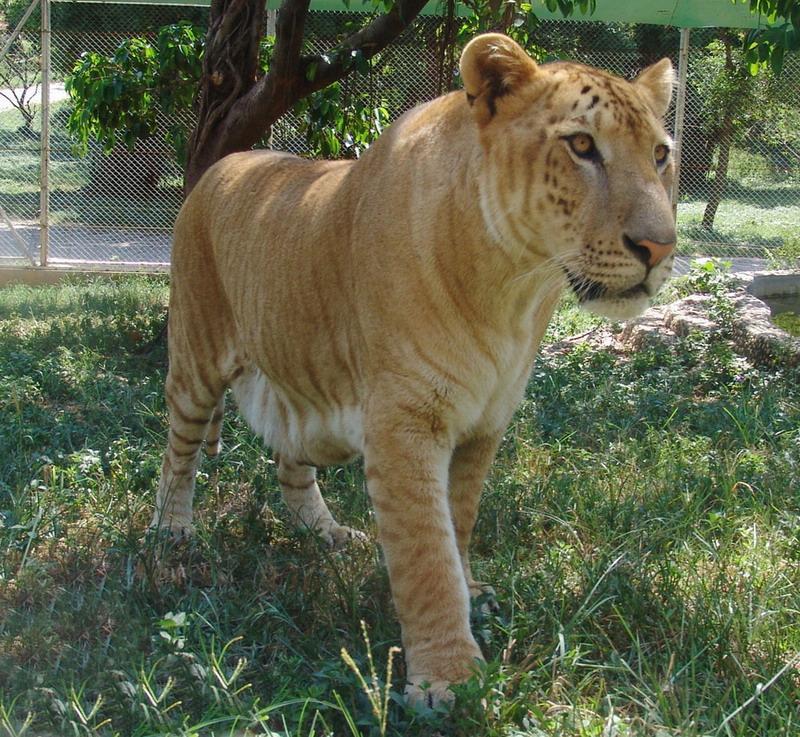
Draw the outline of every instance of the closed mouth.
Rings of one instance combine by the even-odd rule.
[[[618,294],[617,296],[624,299],[629,298],[633,298],[642,296],[651,297],[652,295],[648,286],[643,282],[642,282]]]
[[[575,274],[565,268],[565,272],[571,287],[580,302],[590,301],[599,299],[607,293],[607,288],[600,283]]]
[[[629,299],[652,296],[651,291],[644,281],[621,292],[613,293],[606,286],[598,282],[576,274],[564,268],[570,286],[580,302],[587,302],[597,300],[602,298]]]

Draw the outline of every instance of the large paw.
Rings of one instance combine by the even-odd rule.
[[[436,680],[431,676],[419,676],[410,676],[405,689],[405,697],[408,705],[417,710],[434,709],[440,706],[450,707],[454,702],[455,696],[448,681]]]
[[[177,585],[185,584],[188,577],[187,570],[189,566],[188,561],[192,557],[194,528],[190,519],[173,517],[170,524],[160,524],[156,516],[146,530],[142,542],[142,546],[136,568],[138,576],[160,584],[166,582]]]
[[[187,540],[194,536],[194,526],[191,518],[176,516],[171,516],[166,520],[161,515],[156,514],[150,524],[147,532],[154,535],[159,538],[166,538],[173,542],[179,543]]]
[[[491,585],[481,582],[473,580],[469,585],[469,591],[471,600],[476,604],[482,614],[486,616],[490,614],[495,614],[500,611],[500,607],[496,597],[495,591]]]
[[[154,517],[148,529],[156,535],[167,537],[174,541],[187,540],[194,535],[194,526],[191,519],[186,519],[182,517],[170,517],[168,521],[161,521]]]
[[[368,541],[367,535],[363,532],[357,529],[346,526],[335,524],[323,529],[317,529],[316,531],[325,544],[333,550],[339,550],[354,542],[364,543]]]

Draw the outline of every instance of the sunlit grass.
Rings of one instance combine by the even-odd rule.
[[[182,734],[379,735],[383,724],[357,673],[372,674],[361,622],[366,625],[380,694],[391,647],[399,645],[399,633],[359,465],[324,470],[321,483],[338,517],[369,532],[373,543],[335,554],[290,527],[277,488],[274,467],[232,407],[226,416],[222,457],[204,460],[198,477],[197,538],[159,567],[153,542],[144,540],[165,437],[164,346],[143,350],[161,327],[168,292],[165,279],[128,279],[36,289],[16,287],[0,291],[0,733],[17,734],[28,720],[34,733],[125,735]],[[489,662],[481,678],[461,687],[453,715],[413,715],[400,704],[404,664],[396,658],[385,734],[426,736],[755,735],[798,734],[800,624],[800,378],[796,370],[755,368],[740,361],[725,343],[690,338],[674,350],[651,348],[626,357],[585,347],[541,356],[487,483],[474,545],[476,575],[495,584],[501,604],[499,616],[476,615],[475,628]],[[557,314],[548,341],[588,330],[597,322],[567,305]]]

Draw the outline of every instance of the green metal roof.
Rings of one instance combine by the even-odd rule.
[[[692,28],[707,27],[753,28],[759,26],[759,17],[750,13],[749,4],[739,0],[647,0],[597,0],[595,13],[586,16],[576,10],[569,20],[642,23]],[[531,0],[535,14],[541,18],[564,20],[561,13],[548,11],[541,0]],[[316,10],[340,10],[344,8],[342,0],[312,0],[311,7]],[[430,2],[423,12],[429,14],[441,13],[441,5],[437,2]],[[351,0],[350,10],[359,10],[358,0]],[[366,3],[369,10],[373,7],[370,1]]]
[[[570,20],[590,21],[645,23],[689,28],[710,27],[754,28],[766,24],[766,20],[750,13],[748,3],[740,0],[598,0],[595,14],[585,16],[576,10]],[[208,6],[211,0],[117,0],[131,4],[177,5]],[[342,0],[311,0],[311,9],[316,10],[339,11],[348,10]],[[542,0],[534,0],[533,7],[537,17],[549,19],[564,19],[560,12],[551,13],[546,9]],[[374,6],[370,0],[366,0],[363,5],[357,0],[351,0],[349,10],[355,12],[363,9],[371,12]],[[441,3],[437,1],[429,3],[422,12],[426,14],[441,14]],[[115,0],[76,0],[86,2],[115,2]],[[278,0],[270,0],[269,6],[278,6]]]
[[[749,4],[745,2],[728,0],[597,0],[596,11],[590,16],[584,16],[577,12],[570,17],[577,19],[616,22],[644,23],[688,28],[705,27],[753,28],[759,26],[759,17],[750,13]],[[539,8],[540,2],[534,5],[536,14],[543,18],[561,18],[559,13],[550,13],[543,7]]]

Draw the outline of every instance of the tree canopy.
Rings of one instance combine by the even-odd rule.
[[[195,104],[198,124],[188,141],[177,128],[169,134],[185,162],[187,192],[209,165],[228,153],[249,149],[266,136],[270,128],[285,112],[299,105],[311,125],[306,132],[321,153],[337,155],[345,125],[353,127],[351,155],[370,142],[385,121],[381,105],[355,100],[353,110],[343,110],[345,102],[335,86],[315,101],[306,99],[354,72],[368,70],[371,59],[399,37],[423,8],[427,0],[373,0],[363,23],[323,53],[309,53],[302,43],[311,0],[283,0],[278,11],[274,38],[264,39],[264,0],[211,0],[206,37],[188,22],[161,28],[155,43],[137,37],[122,43],[111,57],[86,53],[76,66],[68,84],[76,106],[69,125],[83,146],[92,138],[110,147],[120,139],[128,144],[153,133],[156,107],[167,110]],[[479,31],[498,30],[507,32],[526,45],[538,19],[533,2],[504,2],[500,0],[466,0],[467,16],[456,16],[454,0],[444,0],[442,9],[446,17],[440,39],[442,66],[453,72],[460,44]],[[745,35],[743,57],[752,74],[766,65],[779,72],[786,52],[798,49],[800,22],[800,0],[743,0],[770,25]],[[597,0],[543,0],[540,6],[569,17],[577,12],[592,14]]]

